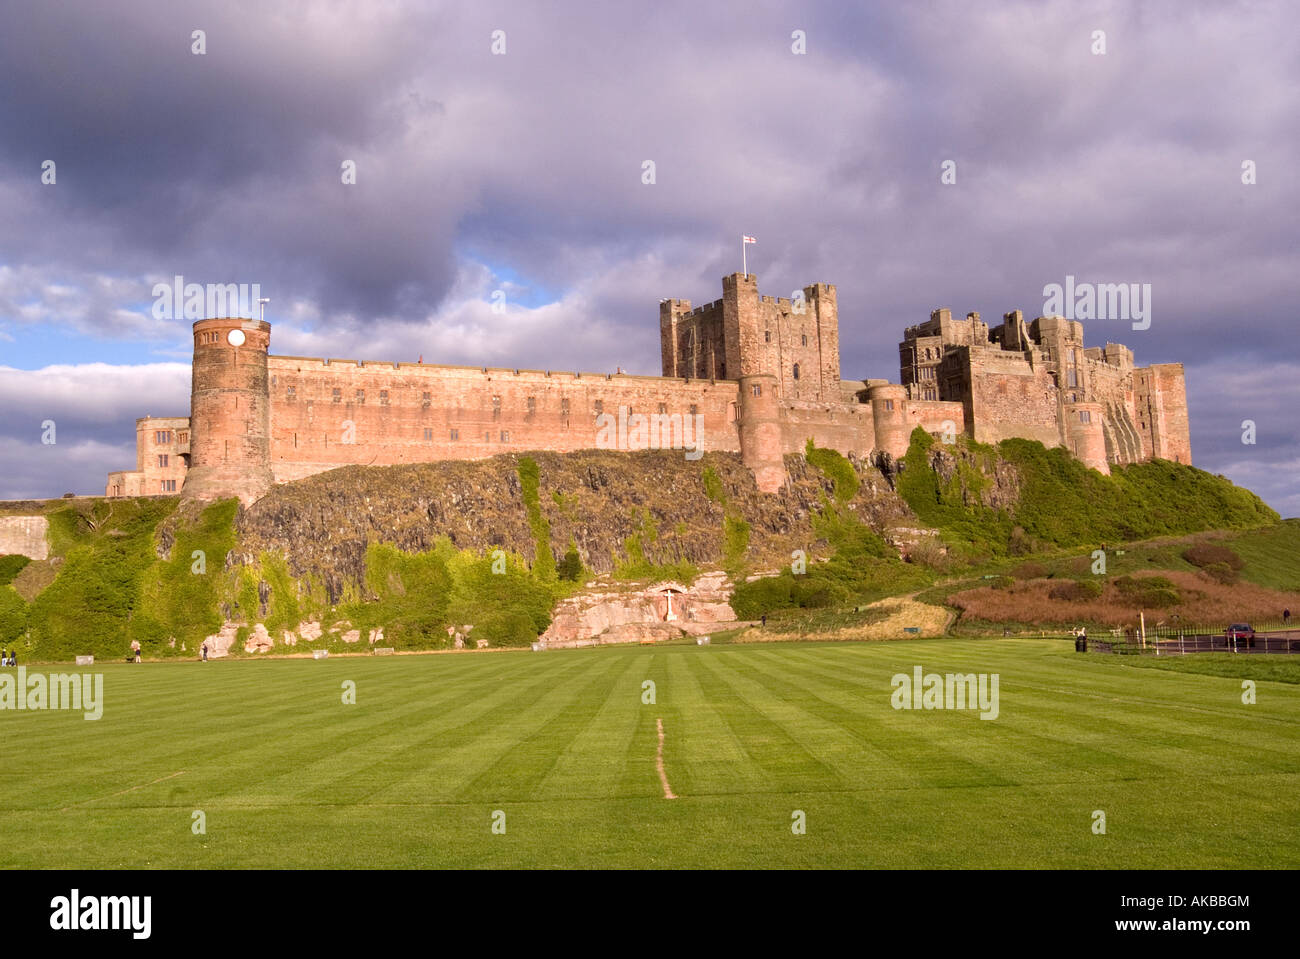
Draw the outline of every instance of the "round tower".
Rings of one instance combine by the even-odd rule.
[[[184,497],[205,500],[238,497],[246,506],[265,494],[271,487],[268,364],[270,324],[260,320],[236,318],[203,319],[193,324],[194,342],[191,406],[191,461],[183,489]]]
[[[784,465],[782,435],[777,402],[777,378],[770,374],[757,374],[740,377],[739,430],[742,461],[754,474],[759,491],[767,493],[777,492],[784,484],[787,477]]]
[[[868,388],[868,397],[871,404],[875,428],[875,449],[889,454],[892,459],[899,460],[906,455],[910,441],[910,430],[905,411],[907,388],[896,384],[880,384]]]
[[[1101,403],[1077,402],[1064,406],[1067,448],[1085,465],[1109,475],[1109,464],[1107,460],[1103,427],[1103,407]]]

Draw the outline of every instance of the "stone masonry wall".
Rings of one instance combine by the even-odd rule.
[[[43,516],[0,516],[0,555],[23,555],[35,560],[44,560],[48,558],[49,548],[46,536],[48,529],[48,520]]]
[[[736,383],[603,374],[435,366],[271,356],[269,363],[271,399],[272,467],[276,482],[285,482],[344,465],[386,465],[456,459],[475,460],[506,452],[545,450],[562,452],[603,447],[598,418],[603,412],[616,422],[622,406],[631,415],[680,417],[682,436],[661,437],[659,445],[696,445],[694,413],[703,416],[699,448],[705,451],[739,451]],[[626,449],[635,446],[635,433],[626,436]],[[605,437],[621,448],[616,430]]]

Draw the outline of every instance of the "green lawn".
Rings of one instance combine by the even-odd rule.
[[[0,712],[0,867],[440,867],[542,866],[761,867],[1292,867],[1300,865],[1300,686],[1261,680],[1255,705],[1242,705],[1240,679],[1101,663],[1058,640],[943,640],[867,644],[634,647],[567,651],[104,666],[105,707],[97,723],[70,712]],[[920,665],[927,671],[1000,674],[999,716],[986,722],[973,711],[894,711],[891,676]],[[663,721],[665,773],[678,799],[665,800],[656,765],[658,719]],[[342,683],[356,682],[357,705],[341,704]],[[791,834],[792,811],[806,813],[807,834]],[[206,836],[190,830],[195,809],[206,813]],[[505,812],[506,834],[492,834],[492,811]],[[656,704],[642,704],[643,681],[656,683]],[[1092,833],[1094,809],[1106,814],[1106,835]]]

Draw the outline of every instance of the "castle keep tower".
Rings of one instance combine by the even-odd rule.
[[[186,498],[209,500],[237,497],[247,506],[271,489],[268,359],[270,324],[263,321],[237,318],[204,319],[193,324],[194,340],[191,406],[191,464],[182,493]]]
[[[768,373],[740,377],[739,408],[739,432],[742,461],[754,474],[758,489],[765,493],[775,492],[781,488],[787,477],[784,465],[782,428],[779,414],[776,378]]]

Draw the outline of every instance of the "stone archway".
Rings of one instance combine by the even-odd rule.
[[[657,620],[664,622],[671,622],[685,617],[687,606],[686,596],[687,588],[675,582],[657,584],[646,591],[653,599]],[[678,597],[674,606],[674,596]]]

